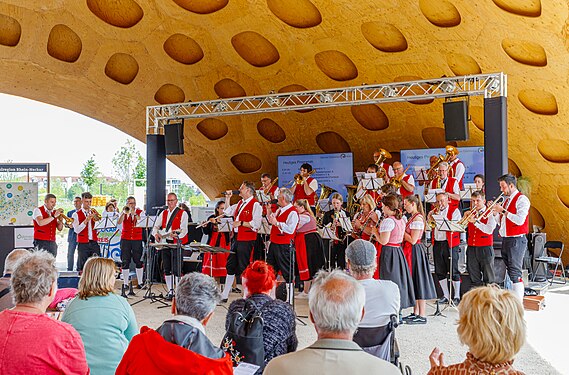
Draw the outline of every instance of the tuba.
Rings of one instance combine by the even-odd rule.
[[[332,193],[336,191],[336,190],[330,187],[323,184],[321,184],[321,191],[316,208],[316,216],[317,220],[321,221],[322,219],[323,213],[320,205],[320,201],[321,201],[328,198]]]
[[[346,207],[348,212],[352,217],[359,209],[359,204],[357,201],[356,195],[357,189],[357,185],[346,185],[347,193],[347,205]]]
[[[386,150],[381,148],[380,147],[378,151],[380,155],[378,157],[374,162],[378,167],[377,177],[380,178],[384,179],[386,182],[388,175],[387,177],[387,172],[383,167],[383,162],[388,159],[389,159],[393,158],[389,151]]]

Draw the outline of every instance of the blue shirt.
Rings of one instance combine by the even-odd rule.
[[[131,307],[125,299],[113,293],[110,293],[106,296],[97,296],[82,300],[77,297],[70,302],[63,315],[62,321],[71,324],[79,333],[84,343],[87,361],[92,375],[114,374],[117,367],[133,336],[139,332],[135,316]]]

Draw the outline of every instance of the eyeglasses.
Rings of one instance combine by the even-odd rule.
[[[169,199],[166,201],[170,202],[174,202],[177,200],[175,199]]]

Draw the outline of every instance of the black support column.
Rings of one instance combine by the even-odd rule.
[[[146,213],[149,215],[156,215],[157,211],[152,209],[152,207],[161,206],[165,205],[166,197],[166,156],[164,135],[159,135],[149,134],[147,137],[147,174],[146,209]]]
[[[492,200],[499,196],[500,190],[497,179],[508,172],[508,144],[507,121],[507,97],[500,96],[500,97],[484,98],[484,154],[485,188],[487,200]]]

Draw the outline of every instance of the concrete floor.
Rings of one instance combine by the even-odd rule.
[[[526,319],[528,326],[527,341],[515,360],[514,366],[527,374],[569,374],[569,366],[565,357],[568,346],[565,338],[569,337],[569,330],[566,317],[563,316],[569,301],[569,287],[550,291],[546,296],[547,308],[539,312],[526,311]],[[456,334],[456,322],[459,314],[454,310],[447,309],[444,313],[446,317],[429,317],[428,325],[416,326],[403,325],[397,328],[396,335],[401,352],[401,363],[410,366],[414,374],[426,374],[430,367],[428,357],[434,346],[438,346],[444,353],[446,365],[464,361],[467,348],[461,345]],[[133,307],[140,326],[145,325],[155,328],[171,315],[170,307],[158,308],[159,304],[144,300]],[[226,307],[222,305],[216,308],[214,316],[206,328],[209,338],[215,343],[219,343],[223,337],[226,312]],[[299,342],[299,349],[307,346],[316,340],[316,333],[312,324],[306,319],[301,319],[307,326],[297,323],[297,334]],[[298,315],[308,315],[308,301],[297,299],[296,310]],[[143,294],[144,290],[135,290],[138,296],[129,298],[130,303],[138,301]],[[154,291],[166,293],[163,285],[154,286]],[[434,313],[434,307],[428,307],[428,314]],[[240,297],[236,294],[232,294],[230,300]],[[403,311],[405,315],[411,311]]]

